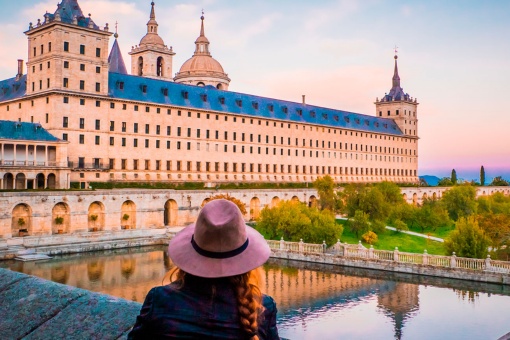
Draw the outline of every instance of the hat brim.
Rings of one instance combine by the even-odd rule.
[[[260,266],[266,262],[270,255],[270,249],[266,241],[260,233],[251,227],[245,225],[247,237],[249,241],[247,248],[241,253],[232,257],[220,259],[203,256],[196,252],[191,243],[191,239],[195,229],[195,224],[187,227],[173,237],[169,244],[168,250],[168,254],[174,264],[185,272],[196,276],[208,278],[215,278],[232,276],[245,273]]]

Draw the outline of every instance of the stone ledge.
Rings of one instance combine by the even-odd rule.
[[[34,339],[48,339],[52,338],[73,339],[117,339],[125,336],[134,323],[141,308],[141,304],[56,283],[4,269],[0,269],[0,316],[0,331],[2,338],[11,339],[19,338]]]

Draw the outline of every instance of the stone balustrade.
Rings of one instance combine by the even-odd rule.
[[[499,283],[510,284],[510,262],[492,260],[489,255],[484,259],[478,259],[457,257],[454,252],[451,256],[430,255],[425,249],[423,254],[400,252],[396,247],[394,251],[380,250],[365,247],[360,243],[355,245],[338,242],[330,248],[326,248],[326,244],[310,244],[302,242],[286,242],[283,238],[279,241],[269,240],[268,243],[272,251],[273,257],[324,263],[340,264],[366,268],[401,271],[434,276],[449,277]],[[360,265],[358,259],[367,260],[367,265]],[[484,274],[499,274],[490,278]],[[429,270],[423,272],[422,268],[426,266]],[[470,275],[474,272],[485,275]],[[451,274],[452,268],[457,274]]]

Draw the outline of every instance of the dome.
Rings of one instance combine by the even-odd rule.
[[[151,33],[147,33],[141,40],[139,45],[146,45],[144,44],[151,45],[160,45],[164,46],[164,42],[162,38],[157,34]]]
[[[210,56],[202,55],[195,55],[184,63],[180,69],[179,73],[199,73],[203,74],[212,73],[225,73],[223,68],[219,62]]]

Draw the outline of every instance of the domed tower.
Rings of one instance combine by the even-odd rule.
[[[376,99],[376,114],[381,117],[393,119],[404,134],[404,135],[416,137],[418,136],[418,130],[417,107],[419,104],[416,98],[412,98],[407,92],[406,94],[400,84],[400,78],[398,72],[398,65],[397,63],[398,57],[395,53],[394,60],[395,60],[394,69],[394,74],[392,80],[392,87],[389,93],[384,95],[381,100]]]
[[[204,30],[204,17],[202,14],[201,19],[201,28],[200,35],[195,42],[196,48],[193,56],[184,63],[173,80],[178,83],[182,83],[200,86],[210,85],[222,90],[228,90],[230,79],[219,62],[212,57],[209,51],[209,40],[205,37]]]
[[[152,1],[151,8],[150,19],[147,24],[147,33],[141,40],[139,45],[132,48],[131,52],[129,52],[131,59],[132,74],[134,75],[155,78],[172,80],[172,58],[175,54],[172,49],[172,47],[168,48],[164,43],[163,39],[158,34],[158,25],[155,14],[154,3]]]

